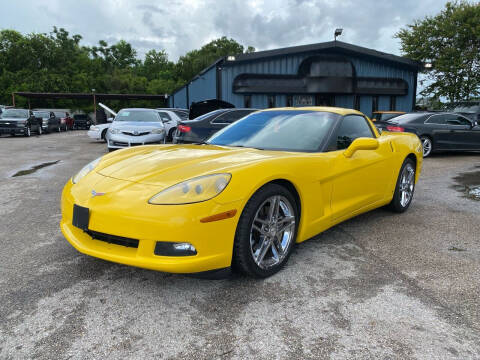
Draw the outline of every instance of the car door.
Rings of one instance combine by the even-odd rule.
[[[453,150],[466,150],[470,149],[469,138],[472,126],[471,127],[471,122],[462,116],[455,114],[445,114],[447,126],[449,139],[449,148]]]
[[[331,201],[332,221],[337,222],[349,217],[356,212],[364,208],[384,200],[387,195],[386,193],[391,186],[394,176],[390,162],[393,156],[392,149],[389,143],[384,141],[379,141],[379,147],[375,150],[359,150],[350,158],[345,157],[343,153],[354,140],[361,137],[375,138],[375,134],[364,117],[357,115],[346,115],[341,121],[330,141],[329,150],[339,152],[333,163],[332,194]]]
[[[172,117],[166,112],[160,111],[162,112],[158,112],[164,125],[167,132],[167,134],[168,134],[171,128],[176,126],[176,121],[172,119]]]

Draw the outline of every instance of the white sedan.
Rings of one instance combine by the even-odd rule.
[[[111,124],[111,122],[108,122],[103,124],[91,125],[89,130],[87,133],[90,138],[97,140],[101,140],[106,141],[105,134],[106,136],[107,131]]]

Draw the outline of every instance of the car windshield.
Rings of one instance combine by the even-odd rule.
[[[308,152],[317,151],[324,142],[331,128],[340,115],[328,112],[310,111],[301,111],[278,110],[274,111],[266,111],[251,114],[221,130],[210,138],[206,143],[218,145],[259,148],[267,150],[278,150]]]
[[[66,117],[66,113],[64,112],[54,112],[55,116],[60,117]]]
[[[128,110],[121,110],[115,118],[115,121],[142,122],[159,122],[161,119],[157,112],[153,110],[151,111]]]
[[[28,112],[27,110],[15,109],[7,109],[0,115],[4,118],[27,118],[28,116]]]
[[[425,117],[426,115],[427,114],[419,113],[409,113],[411,114],[406,114],[398,116],[396,116],[393,118],[386,120],[386,121],[400,124],[412,122],[422,117]]]
[[[48,118],[50,116],[48,112],[35,111],[33,112],[36,117],[46,117]]]
[[[480,105],[469,105],[471,106],[465,105],[459,105],[461,106],[456,106],[453,110],[453,112],[463,113],[467,113],[472,114],[480,112]]]
[[[217,114],[219,114],[226,111],[223,109],[218,109],[199,116],[192,120],[198,121],[203,120]]]

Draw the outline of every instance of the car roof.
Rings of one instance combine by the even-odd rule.
[[[306,111],[304,110],[311,111],[326,112],[335,113],[341,115],[357,114],[358,115],[364,116],[365,115],[361,112],[357,110],[345,108],[336,107],[318,106],[313,106],[309,107],[291,107],[273,108],[261,110],[262,112],[269,111],[282,111],[286,110],[293,111]]]
[[[373,114],[378,114],[376,113],[381,114],[404,114],[407,112],[399,111],[374,111]]]
[[[119,111],[119,112],[122,111],[133,111],[131,110],[140,111],[155,111],[153,112],[157,111],[157,109],[145,108],[124,108]]]

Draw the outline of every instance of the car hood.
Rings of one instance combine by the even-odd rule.
[[[140,132],[153,130],[154,129],[162,128],[164,127],[162,123],[160,122],[125,122],[121,121],[123,122],[115,123],[111,124],[110,129],[117,129],[121,131],[126,131],[130,132],[135,130]]]
[[[287,153],[275,151],[265,151],[248,148],[239,148],[208,145],[156,145],[131,148],[106,155],[99,164],[96,170],[99,174],[117,179],[163,187],[167,187],[198,176],[216,173],[228,173],[238,167],[272,158],[277,158],[281,156],[288,156]]]
[[[27,118],[2,118],[4,117],[0,118],[0,121],[4,122],[8,122],[25,121],[29,119]]]

